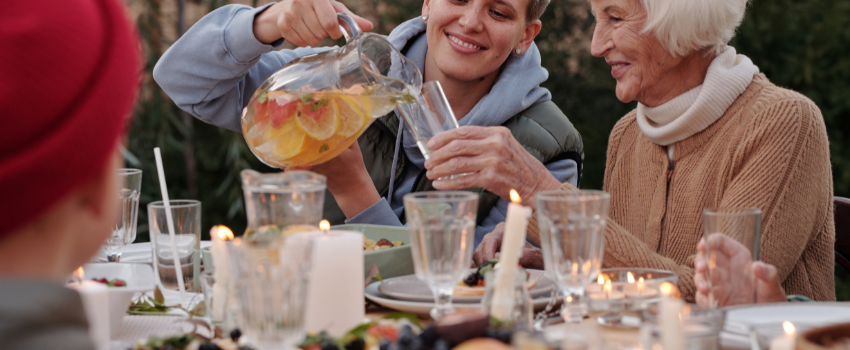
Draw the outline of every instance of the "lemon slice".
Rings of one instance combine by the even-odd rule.
[[[366,123],[371,109],[371,102],[368,97],[362,96],[349,96],[341,95],[337,101],[339,110],[338,117],[340,121],[340,125],[336,133],[344,137],[349,137],[354,135],[360,131]]]
[[[302,104],[300,109],[296,114],[296,122],[298,126],[304,133],[317,140],[324,140],[333,136],[337,131],[339,124],[337,116],[339,110],[336,103],[323,99],[325,101],[324,105],[314,103],[306,104]]]
[[[305,145],[306,137],[305,133],[299,128],[297,127],[295,122],[289,122],[284,124],[279,128],[273,128],[270,132],[270,138],[272,143],[273,143],[272,154],[277,160],[282,161],[293,157],[301,153]]]

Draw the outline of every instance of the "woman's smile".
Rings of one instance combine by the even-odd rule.
[[[447,37],[450,43],[455,50],[462,53],[477,53],[488,49],[483,45],[471,39],[456,34],[446,33],[446,37]]]
[[[626,62],[619,61],[616,61],[612,62],[608,62],[612,69],[611,73],[614,79],[617,79],[623,76],[627,70],[631,67],[631,64]]]

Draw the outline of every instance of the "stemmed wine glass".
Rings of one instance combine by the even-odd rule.
[[[587,285],[596,278],[600,270],[603,256],[605,227],[607,223],[610,195],[601,191],[581,190],[583,191],[545,191],[536,195],[541,244],[544,256],[545,269],[549,275],[554,277],[565,299],[562,315],[567,322],[578,323],[583,318],[585,311],[584,303],[581,298]]]
[[[429,314],[436,320],[454,312],[451,302],[455,286],[460,282],[471,263],[479,196],[475,193],[463,191],[437,191],[412,193],[404,196],[404,203],[410,234],[411,248],[416,276],[429,286],[434,296],[436,306]]]

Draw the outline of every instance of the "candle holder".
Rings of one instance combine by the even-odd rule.
[[[682,330],[684,334],[686,347],[681,350],[720,350],[720,332],[722,331],[725,318],[725,310],[704,308],[693,304],[687,304],[682,309],[680,315]],[[659,323],[658,312],[658,305],[652,305],[640,312],[642,322],[640,334],[644,349],[652,349],[657,345],[661,345],[661,333],[664,331]]]
[[[588,307],[588,313],[590,317],[596,317],[599,324],[605,326],[623,328],[632,328],[639,327],[641,323],[640,312],[657,303],[661,300],[661,293],[658,287],[665,282],[669,282],[675,285],[678,279],[678,275],[671,271],[653,269],[631,268],[613,268],[600,270],[596,283],[589,284],[585,290],[585,297]]]

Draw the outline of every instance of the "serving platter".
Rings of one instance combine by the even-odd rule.
[[[399,311],[411,313],[419,315],[428,316],[431,309],[436,305],[432,302],[407,301],[395,299],[380,292],[378,288],[381,282],[373,282],[366,287],[365,292],[365,297],[369,300],[384,307]],[[548,304],[549,298],[549,294],[533,299],[533,303],[535,311],[542,310]],[[482,306],[478,303],[457,303],[452,305],[456,309],[477,309]]]
[[[400,300],[426,302],[430,302],[434,300],[432,293],[428,286],[414,275],[407,275],[386,279],[380,284],[378,288],[381,293],[395,299]],[[544,296],[548,297],[555,286],[553,282],[545,276],[545,272],[541,270],[533,270],[529,269],[530,277],[538,281],[529,291],[532,298]],[[455,295],[451,301],[461,303],[480,303],[483,295],[467,296],[459,296]],[[466,272],[465,276],[475,271],[473,268]]]

